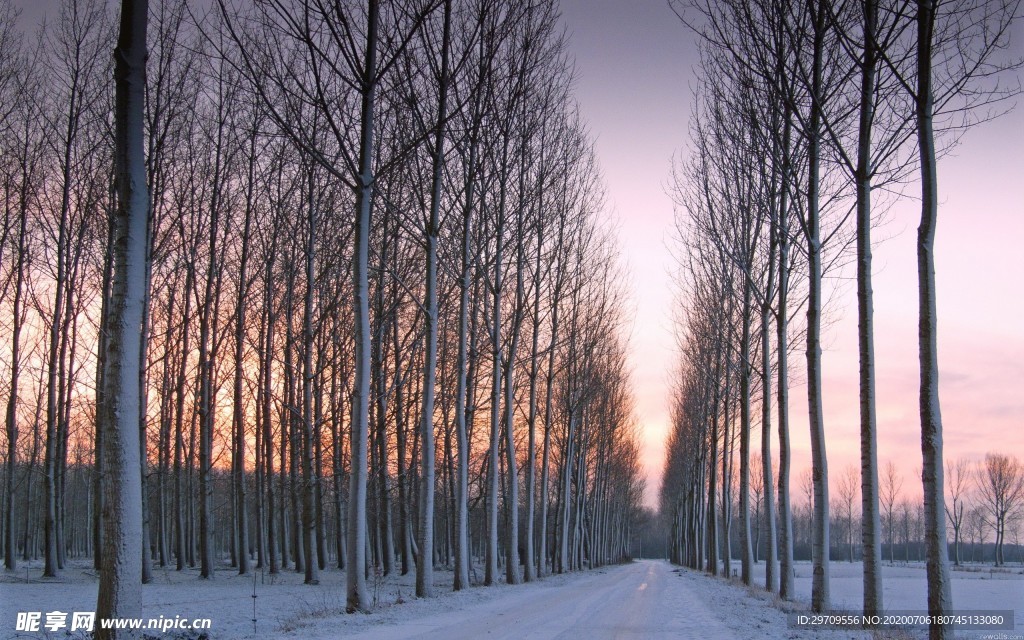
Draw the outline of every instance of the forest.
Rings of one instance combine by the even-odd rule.
[[[764,589],[793,600],[795,551],[813,560],[812,611],[830,611],[830,558],[863,561],[863,614],[883,613],[882,557],[924,560],[928,583],[927,612],[935,615],[952,610],[949,563],[961,564],[965,538],[973,558],[980,544],[993,543],[983,555],[1001,566],[1007,541],[1017,546],[1024,488],[1024,470],[1012,453],[993,452],[978,462],[944,459],[937,340],[935,229],[939,218],[937,163],[973,125],[1005,113],[1020,88],[1009,73],[1021,65],[1008,48],[1011,25],[1020,18],[1020,3],[991,1],[853,2],[732,0],[679,2],[669,3],[699,41],[701,62],[694,94],[696,114],[689,128],[693,153],[675,162],[670,188],[675,198],[679,297],[676,336],[679,352],[661,504],[674,562],[730,576],[735,547],[742,581],[752,585],[756,552],[765,563]],[[916,235],[918,301],[920,458],[902,450],[880,471],[876,395],[874,332],[872,230],[900,199],[912,199],[920,214]],[[849,262],[856,270],[859,370],[859,466],[829,470],[822,378],[827,365],[823,339],[828,293],[823,282]],[[806,401],[810,433],[810,470],[795,483],[791,448],[790,407]],[[806,398],[791,397],[797,354],[801,357],[798,385],[806,387]],[[951,626],[932,623],[930,638],[952,637]],[[752,434],[761,448],[752,452]]]
[[[156,568],[197,568],[204,579],[225,573],[300,571],[311,585],[327,567],[346,568],[348,611],[368,609],[367,577],[415,571],[417,596],[432,595],[434,566],[454,571],[454,588],[518,582],[626,559],[644,490],[625,354],[625,294],[615,237],[603,217],[603,187],[590,136],[572,95],[572,68],[555,0],[423,0],[212,2],[126,0],[121,11],[104,0],[66,0],[39,28],[25,24],[12,0],[0,0],[0,342],[4,420],[0,538],[6,569],[41,558],[43,576],[57,576],[76,560],[109,569],[113,527],[138,524],[139,537],[125,537],[146,584]],[[121,492],[134,483],[141,487],[140,505]],[[126,314],[137,296],[138,323]]]
[[[572,27],[557,0],[53,0],[43,9],[25,0],[0,0],[0,483],[0,617],[27,631],[28,617],[94,606],[96,619],[203,619],[216,637],[255,637],[270,633],[331,637],[398,620],[437,637],[635,634],[824,638],[786,622],[787,613],[844,611],[856,575],[856,606],[869,617],[921,600],[935,640],[954,637],[941,616],[972,605],[996,606],[1019,585],[1024,517],[1024,469],[1018,444],[986,441],[963,456],[944,434],[940,395],[939,286],[942,162],[974,126],[1006,115],[1021,95],[1021,57],[1009,40],[1024,16],[1020,0],[657,0],[665,18],[696,51],[687,125],[663,185],[673,224],[664,237],[674,298],[668,316],[667,433],[660,485],[651,472],[658,424],[648,408],[652,364],[639,360],[637,302],[653,285],[634,281],[625,225],[649,225],[648,201],[623,200],[603,165],[651,174],[636,139],[610,151],[590,124],[595,96],[582,87]],[[888,451],[878,372],[893,355],[877,344],[873,251],[890,238],[883,224],[907,206],[915,217],[916,358],[905,364],[913,371],[915,450]],[[856,440],[837,436],[830,399],[832,299],[844,279],[856,290]],[[601,89],[626,93],[631,85],[608,70]],[[646,59],[654,76],[690,62]],[[96,638],[141,637],[99,624]],[[654,106],[619,120],[658,122]],[[650,57],[662,49],[653,41],[627,43]],[[854,448],[859,464],[837,468],[836,459]]]

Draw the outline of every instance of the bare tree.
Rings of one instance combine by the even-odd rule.
[[[921,441],[923,460],[922,474],[928,555],[927,569],[928,581],[928,611],[931,616],[942,616],[952,608],[944,516],[941,510],[944,499],[943,474],[943,440],[939,401],[934,263],[934,237],[938,206],[936,155],[933,127],[934,98],[932,83],[932,61],[936,3],[932,0],[919,0],[917,4],[917,40],[916,44],[917,80],[915,95],[922,192],[922,210],[917,243],[919,287],[919,332]],[[931,640],[939,640],[953,636],[950,625],[930,624]]]
[[[880,484],[880,497],[882,506],[885,512],[886,524],[890,554],[890,563],[894,563],[894,550],[895,546],[894,537],[897,503],[900,499],[903,480],[891,459],[886,465]]]
[[[13,272],[6,276],[12,287],[10,338],[10,389],[5,412],[6,453],[4,469],[3,506],[3,542],[5,567],[10,571],[16,569],[15,510],[15,476],[18,469],[19,407],[20,378],[23,368],[22,332],[26,322],[26,299],[29,281],[28,269],[32,250],[29,223],[31,204],[38,198],[42,183],[43,140],[42,131],[35,126],[41,116],[35,93],[38,89],[38,66],[34,58],[22,51],[15,28],[19,15],[9,1],[0,4],[0,69],[0,101],[9,106],[0,115],[0,130],[6,142],[0,149],[2,161],[2,188],[4,199],[3,237],[0,244],[4,262],[13,261]],[[5,282],[2,298],[6,299],[9,291]],[[12,250],[15,255],[8,257],[6,250]]]
[[[141,591],[135,582],[141,574],[141,557],[134,543],[142,537],[141,515],[142,499],[139,452],[138,407],[142,391],[139,382],[147,239],[148,199],[144,142],[146,63],[147,0],[123,0],[118,45],[115,54],[115,160],[119,196],[113,236],[113,271],[108,329],[104,403],[98,426],[105,432],[103,453],[106,476],[103,486],[105,496],[104,551],[97,602],[97,615],[100,619],[125,618],[141,615]],[[98,638],[132,638],[138,634],[129,629],[105,629],[99,626]]]
[[[987,520],[984,508],[980,505],[976,505],[965,515],[965,525],[971,544],[971,562],[975,561],[977,548],[979,544],[983,545],[984,543],[987,530]]]
[[[854,548],[853,537],[855,513],[855,504],[858,497],[860,481],[859,471],[856,467],[850,466],[845,469],[843,474],[839,477],[838,496],[846,520],[845,527],[847,536],[848,558],[850,562],[854,562]]]
[[[418,597],[433,596],[433,573],[434,551],[433,542],[435,466],[434,455],[434,391],[437,362],[438,311],[437,304],[437,246],[440,223],[439,215],[442,195],[442,177],[446,123],[448,116],[448,87],[450,80],[450,58],[452,0],[445,0],[443,10],[443,22],[441,40],[438,104],[433,143],[432,181],[429,213],[424,224],[426,252],[425,260],[426,290],[424,305],[426,328],[421,436],[423,445],[420,511],[416,591]]]
[[[759,558],[759,552],[763,523],[763,519],[766,515],[763,510],[764,491],[764,476],[755,473],[751,476],[750,485],[750,490],[753,500],[753,548],[754,562],[757,563]],[[762,462],[760,455],[754,454],[751,459],[751,466],[756,469],[761,466]]]
[[[927,557],[929,615],[940,617],[952,608],[944,516],[943,435],[939,396],[934,237],[938,213],[937,151],[935,138],[934,115],[963,93],[967,95],[966,117],[980,96],[971,89],[977,79],[992,77],[1005,67],[993,63],[993,58],[1007,43],[1008,29],[1020,12],[1020,3],[982,0],[963,4],[941,2],[937,0],[918,0],[917,5],[915,50],[916,84],[905,83],[915,107],[921,187],[921,219],[917,236],[919,295],[919,331],[921,444],[923,463],[922,471]],[[952,636],[951,626],[934,623],[930,625],[930,637],[935,640]],[[987,93],[989,102],[1008,95],[997,88]],[[957,54],[947,57],[952,50]]]
[[[244,574],[252,557],[274,574],[287,566],[314,583],[333,552],[355,586],[346,608],[367,610],[366,575],[418,560],[422,595],[435,588],[429,569],[457,558],[459,588],[469,587],[471,536],[492,504],[507,514],[495,529],[509,582],[518,578],[520,490],[531,526],[540,494],[540,527],[527,526],[527,573],[592,567],[626,558],[641,499],[637,438],[621,340],[621,272],[604,224],[594,149],[571,98],[571,74],[553,1],[522,7],[508,1],[391,0],[366,6],[310,0],[276,0],[244,8],[218,3],[219,12],[190,12],[184,0],[169,0],[153,7],[150,70],[143,121],[147,207],[136,426],[141,477],[142,579],[152,564],[198,567],[207,578],[227,559]],[[109,429],[92,429],[94,407],[103,426],[114,338],[115,252],[108,93],[99,80],[107,56],[88,56],[75,102],[66,100],[76,47],[101,2],[75,0],[67,8],[83,10],[50,43],[71,44],[56,51],[39,48],[59,89],[49,101],[26,72],[13,87],[28,97],[0,107],[0,185],[4,206],[0,229],[0,300],[5,314],[15,308],[16,375],[4,468],[4,553],[49,554],[56,571],[68,557],[90,554],[101,567],[111,528],[100,516],[112,506],[90,486],[108,477]],[[498,463],[487,466],[479,416],[498,408]],[[500,342],[498,403],[483,388],[494,364],[484,327]],[[22,63],[14,54],[0,63],[0,92],[7,96],[6,74]],[[355,383],[369,354],[369,395]],[[481,490],[488,472],[498,481],[494,501]],[[89,30],[86,54],[110,34]],[[359,349],[360,307],[370,350]],[[506,284],[498,297],[491,286],[498,270]],[[446,223],[454,213],[464,224],[462,232]],[[533,553],[530,542],[559,553]],[[505,242],[492,236],[500,222]]]
[[[62,472],[66,455],[71,369],[74,356],[69,350],[74,343],[71,319],[76,316],[75,309],[80,277],[81,251],[87,244],[79,242],[86,228],[85,213],[90,208],[88,164],[93,136],[97,135],[98,122],[95,118],[100,102],[105,96],[102,90],[108,57],[99,53],[106,48],[107,20],[106,8],[98,2],[72,2],[62,7],[56,30],[47,36],[54,52],[48,59],[46,71],[54,76],[60,89],[52,94],[60,119],[53,138],[48,140],[58,158],[60,191],[59,204],[51,213],[52,252],[50,258],[54,264],[53,303],[49,310],[46,364],[47,374],[46,407],[46,435],[44,447],[44,576],[54,576],[62,563],[64,548],[62,544],[63,528],[58,520],[64,511],[57,505],[63,502]]]
[[[955,461],[946,462],[946,487],[948,500],[945,504],[945,512],[954,533],[954,564],[958,567],[961,563],[961,549],[962,531],[964,523],[965,505],[972,478],[971,467],[969,460],[965,458],[959,458]]]
[[[979,496],[985,508],[987,523],[993,530],[995,537],[995,566],[1005,565],[1004,545],[1008,523],[1013,520],[1016,514],[1024,505],[1024,468],[1018,459],[1012,456],[998,453],[988,453],[978,467],[975,480]]]

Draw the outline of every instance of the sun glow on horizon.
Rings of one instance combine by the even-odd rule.
[[[673,204],[666,192],[671,158],[687,144],[696,48],[685,28],[663,3],[620,3],[613,0],[567,0],[562,7],[578,69],[577,97],[593,134],[607,186],[607,199],[619,218],[619,238],[632,279],[631,293],[635,310],[629,353],[635,392],[637,419],[643,432],[642,457],[647,481],[645,504],[655,507],[664,463],[664,442],[669,426],[670,376],[677,358],[671,328],[673,313],[672,256]],[[1024,402],[1020,398],[1024,340],[1018,325],[1024,314],[1024,291],[1011,274],[1024,271],[1024,257],[1015,245],[1024,234],[1024,211],[1020,205],[1019,176],[1024,174],[1024,110],[1020,109],[969,131],[959,146],[938,163],[940,199],[936,254],[940,380],[946,462],[961,457],[978,459],[995,447],[1024,456]],[[907,184],[906,197],[894,207],[874,240],[875,340],[879,461],[900,463],[908,496],[921,463],[918,409],[916,231],[919,215],[913,184]],[[829,468],[836,474],[859,461],[857,322],[855,288],[849,282],[838,288],[828,310],[834,321],[824,337],[823,392]],[[790,402],[793,453],[792,492],[796,492],[800,474],[810,465],[806,388],[801,376],[802,344],[792,344]],[[834,281],[852,280],[853,269],[830,274]],[[1018,51],[1024,49],[1024,27],[1018,24],[1015,40]],[[755,420],[752,447],[759,451],[760,426]],[[802,321],[804,311],[793,312],[794,323]],[[772,442],[773,455],[778,456],[777,435]]]

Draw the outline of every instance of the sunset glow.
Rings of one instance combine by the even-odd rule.
[[[654,506],[664,459],[663,442],[668,429],[668,383],[674,365],[672,260],[673,205],[666,191],[673,154],[685,155],[697,51],[691,33],[660,0],[624,3],[613,0],[570,0],[561,4],[578,65],[578,99],[595,137],[608,188],[608,201],[618,221],[622,252],[632,274],[635,314],[630,351],[640,421],[643,426],[648,505]],[[940,209],[936,256],[938,288],[940,377],[947,461],[963,456],[976,459],[995,449],[1024,453],[1024,337],[1020,329],[1024,308],[1024,287],[1018,277],[1024,265],[1018,242],[1024,235],[1024,203],[1021,179],[1024,173],[1024,111],[1020,109],[969,131],[959,146],[939,163]],[[919,211],[913,196],[915,184],[906,185],[907,196],[875,233],[874,280],[880,462],[893,460],[908,479],[921,467],[917,396],[917,279],[914,246]],[[824,397],[829,466],[836,471],[859,463],[855,273],[851,267],[827,274],[825,287],[834,293],[826,311],[833,323],[826,328],[824,358]],[[802,344],[793,344],[791,397],[794,479],[810,465]],[[1013,47],[1021,55],[1024,28],[1017,24]]]

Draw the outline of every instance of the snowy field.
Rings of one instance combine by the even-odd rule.
[[[475,588],[458,593],[451,592],[451,572],[436,572],[437,597],[424,600],[414,598],[413,575],[368,582],[368,588],[378,604],[372,615],[343,615],[344,573],[336,571],[322,571],[320,585],[304,586],[301,574],[287,571],[274,578],[256,571],[256,625],[253,629],[253,576],[239,577],[225,567],[211,581],[199,580],[197,571],[156,571],[154,583],[142,587],[146,618],[211,618],[212,626],[206,637],[211,639],[276,638],[440,638],[448,640],[463,638],[651,638],[748,639],[872,638],[869,634],[854,632],[813,632],[789,627],[780,606],[790,610],[806,609],[805,603],[782,604],[760,590],[670,566],[663,561],[647,561],[550,578],[528,585]],[[73,565],[57,579],[40,579],[41,567],[33,564],[14,573],[0,573],[0,639],[88,637],[81,631],[28,633],[15,631],[18,611],[93,611],[98,580],[89,565]],[[1024,629],[1024,577],[1019,566],[1006,573],[983,571],[954,571],[954,596],[956,608],[1015,609],[1017,630],[995,637],[1020,638]],[[921,565],[885,567],[886,609],[923,609],[925,600],[924,570]],[[860,564],[832,563],[832,595],[836,608],[855,610],[860,607]],[[810,564],[797,563],[797,587],[799,600],[810,600]],[[172,639],[205,637],[197,632],[150,633],[150,637]],[[897,633],[874,636],[901,640],[916,636]],[[980,633],[961,633],[961,637],[985,637]],[[763,563],[754,574],[763,580]]]
[[[959,610],[974,609],[987,610],[1012,609],[1015,613],[1015,632],[1006,632],[1009,638],[1024,638],[1024,567],[1014,564],[994,571],[992,565],[972,564],[956,568],[951,566],[953,606]],[[883,565],[883,602],[886,611],[909,610],[922,611],[927,609],[927,589],[924,563]],[[859,611],[862,606],[863,575],[861,563],[832,562],[830,568],[830,584],[832,605],[835,610]],[[797,599],[810,603],[811,591],[811,563],[797,562],[795,567]],[[755,584],[764,584],[764,564],[760,563],[754,568]],[[993,632],[959,632],[961,637],[980,637]]]

